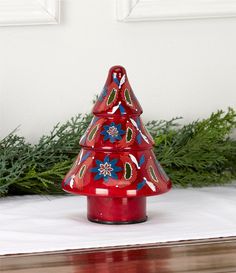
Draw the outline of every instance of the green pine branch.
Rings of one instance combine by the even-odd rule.
[[[214,113],[207,119],[200,121],[196,121],[190,124],[181,127],[174,123],[169,123],[168,126],[163,129],[159,135],[154,135],[155,143],[155,152],[157,157],[160,161],[173,181],[175,185],[184,187],[191,186],[200,186],[226,183],[236,178],[236,141],[230,138],[230,134],[236,126],[236,114],[234,110],[229,108],[227,113],[220,111]]]
[[[83,118],[80,114],[63,124],[57,124],[48,136],[42,136],[37,145],[28,144],[23,137],[17,136],[15,130],[0,142],[0,196],[3,196],[7,194],[25,194],[42,193],[53,194],[61,192],[60,185],[61,180],[70,167],[73,160],[80,149],[79,140],[87,128],[91,120],[91,115],[85,115]]]

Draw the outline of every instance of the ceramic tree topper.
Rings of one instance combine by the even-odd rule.
[[[156,159],[151,147],[155,144],[152,138],[145,128],[141,119],[142,109],[129,83],[125,69],[120,66],[115,66],[110,69],[106,83],[93,109],[94,116],[87,130],[81,139],[80,144],[82,148],[73,166],[66,176],[62,183],[62,187],[66,192],[83,195],[87,195],[87,216],[90,221],[101,223],[122,224],[136,223],[146,221],[146,197],[161,194],[167,192],[171,187],[171,182],[159,163]]]

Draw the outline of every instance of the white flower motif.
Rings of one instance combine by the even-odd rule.
[[[112,173],[113,169],[111,166],[112,165],[107,162],[103,164],[100,164],[100,168],[97,170],[101,173],[98,174],[105,176],[104,177],[108,175],[109,176],[111,176],[111,171]]]
[[[109,127],[109,129],[107,131],[107,132],[110,136],[114,137],[118,136],[119,132],[117,128],[114,126],[113,126]]]

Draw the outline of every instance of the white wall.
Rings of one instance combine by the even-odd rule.
[[[90,112],[93,96],[102,89],[109,67],[116,64],[121,64],[126,67],[131,84],[144,109],[143,120],[154,119],[168,119],[174,116],[184,116],[186,122],[196,118],[203,117],[220,108],[226,109],[228,105],[236,108],[236,19],[218,19],[162,22],[120,23],[115,20],[115,0],[89,0],[85,1],[73,0],[62,0],[62,23],[57,26],[40,26],[0,27],[0,137],[4,136],[17,126],[21,125],[20,133],[32,141],[37,140],[39,136],[49,131],[56,122],[64,121],[79,112]]]

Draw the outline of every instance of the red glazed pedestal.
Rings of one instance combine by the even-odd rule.
[[[112,198],[114,197],[101,197],[87,196],[87,210],[88,214],[87,215],[89,220],[93,222],[101,223],[114,224],[127,224],[144,222],[147,218],[146,213],[146,197],[136,197],[130,198],[124,197],[122,198],[118,197]]]
[[[93,222],[115,224],[139,223],[147,220],[146,211],[146,196],[158,195],[167,192],[171,187],[171,182],[153,153],[152,149],[154,142],[151,136],[146,129],[140,117],[142,113],[142,108],[137,100],[129,83],[125,69],[120,66],[115,66],[110,69],[107,80],[102,92],[94,106],[93,111],[94,116],[87,130],[80,140],[80,144],[82,148],[73,166],[66,176],[62,183],[63,189],[68,192],[87,196],[88,212],[88,219]]]

